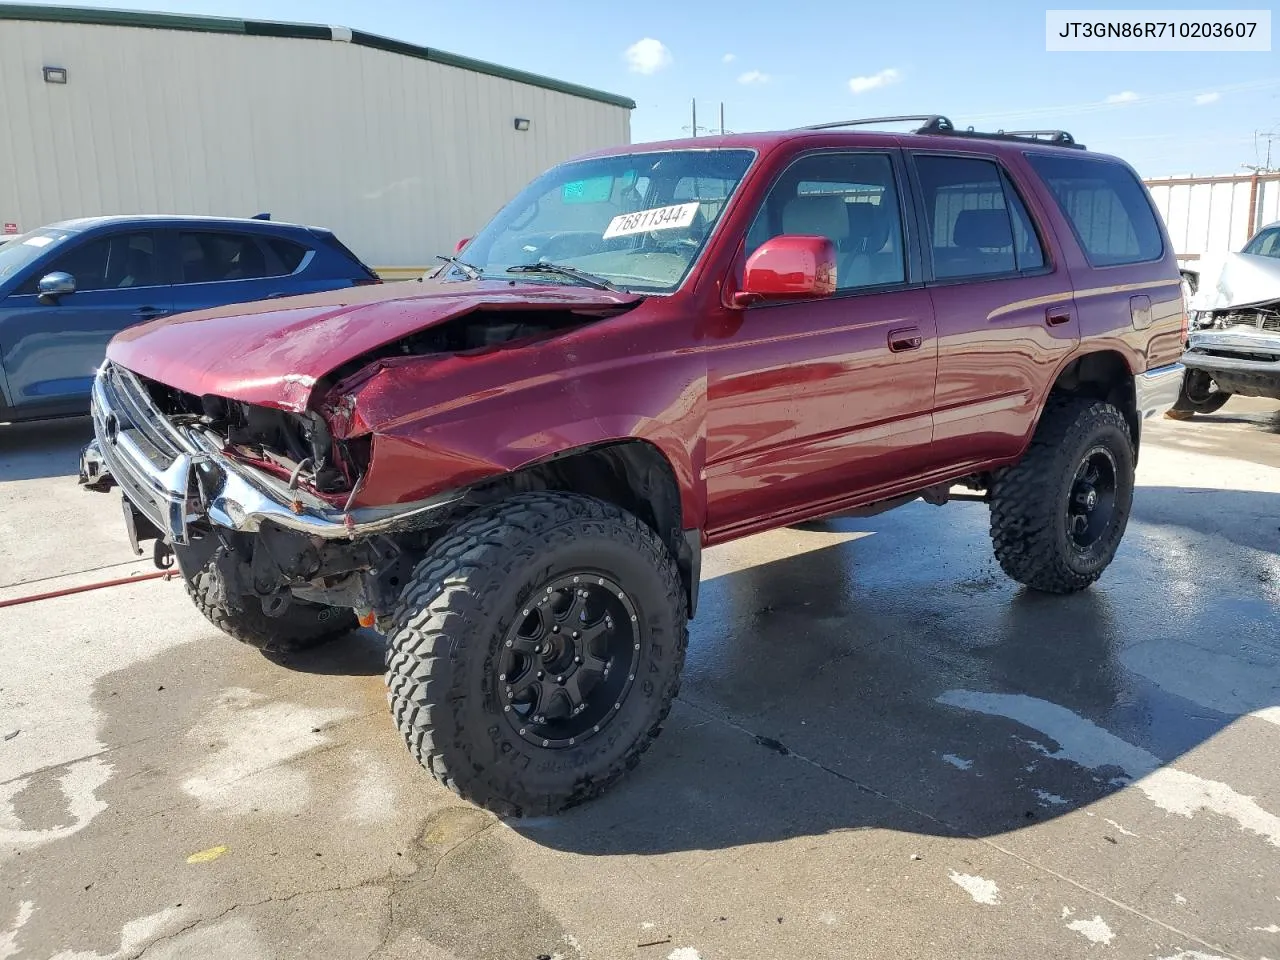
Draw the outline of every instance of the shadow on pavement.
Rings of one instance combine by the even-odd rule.
[[[92,421],[87,416],[0,426],[0,482],[78,475],[80,450],[93,438]]]
[[[301,673],[337,676],[373,676],[383,674],[386,645],[384,638],[373,630],[361,629],[318,648],[298,652],[263,654],[267,659],[284,668]]]

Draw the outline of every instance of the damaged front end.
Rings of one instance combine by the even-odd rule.
[[[108,361],[96,376],[92,399],[95,439],[81,455],[80,480],[86,488],[102,491],[120,486],[127,528],[135,553],[141,554],[141,544],[153,539],[157,566],[168,567],[175,557],[186,578],[208,567],[230,606],[256,597],[267,616],[283,615],[293,599],[354,609],[365,626],[390,610],[407,569],[415,559],[418,533],[435,524],[462,495],[445,493],[422,501],[380,508],[354,506],[364,450],[334,441],[321,418],[208,397],[194,397],[148,381]]]
[[[1280,399],[1280,261],[1249,254],[1232,254],[1218,266],[1210,283],[1203,281],[1191,303],[1190,335],[1183,361],[1188,370],[1208,376],[1222,393]]]

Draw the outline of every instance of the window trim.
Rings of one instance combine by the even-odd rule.
[[[106,229],[72,234],[69,245],[56,252],[57,256],[51,257],[48,265],[42,265],[44,260],[38,259],[29,265],[30,273],[19,282],[8,296],[13,297],[20,296],[38,298],[39,292],[23,292],[22,288],[33,279],[38,286],[39,280],[51,272],[59,260],[87,245],[102,240],[109,240],[118,236],[149,235],[152,240],[154,256],[158,265],[157,273],[161,282],[152,284],[127,287],[105,287],[82,290],[78,288],[72,296],[79,294],[95,294],[125,291],[139,291],[165,289],[173,286],[166,279],[167,270],[161,231],[151,226],[128,229]]]
[[[926,286],[947,286],[972,282],[994,282],[1009,279],[1031,278],[1051,275],[1057,271],[1056,252],[1053,246],[1045,241],[1045,229],[1026,200],[1026,190],[1018,188],[1017,181],[1003,159],[990,153],[960,150],[907,149],[918,221],[922,239],[921,250]],[[1043,257],[1043,264],[1037,268],[1016,269],[1017,255],[1014,251],[1015,270],[980,274],[968,274],[956,277],[937,277],[934,268],[932,236],[924,191],[916,161],[918,157],[934,157],[985,161],[995,166],[1003,191],[1012,190],[1026,212]],[[929,238],[929,244],[922,242],[925,237]],[[1010,214],[1011,234],[1012,230],[1012,215]]]
[[[1041,183],[1048,196],[1068,226],[1079,250],[1091,270],[1103,270],[1139,266],[1163,261],[1168,256],[1168,245],[1163,220],[1148,189],[1139,176],[1126,164],[1118,160],[1086,155],[1063,157],[1058,153],[1039,150],[1029,150],[1022,152],[1032,172]],[[1158,254],[1154,257],[1108,264],[1095,263],[1083,241],[1074,220],[1062,205],[1052,187],[1034,163],[1036,157],[1051,159],[1067,159],[1112,166],[1119,169],[1134,180],[1139,187],[1146,205],[1154,220],[1160,242]]]
[[[837,290],[829,296],[820,298],[819,302],[922,288],[924,284],[918,226],[914,218],[914,202],[909,195],[914,185],[909,181],[902,148],[898,147],[854,147],[828,146],[806,149],[797,153],[774,173],[763,190],[758,193],[759,198],[741,235],[730,263],[729,279],[735,284],[741,284],[746,262],[745,247],[750,228],[780,181],[797,163],[814,156],[840,156],[877,155],[889,158],[898,198],[899,220],[903,236],[903,256],[904,280],[899,282]],[[781,300],[749,304],[745,309],[749,311],[816,302],[812,300]]]

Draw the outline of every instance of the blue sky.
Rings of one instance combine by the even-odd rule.
[[[637,100],[631,126],[635,142],[688,135],[691,98],[699,99],[699,125],[715,125],[720,101],[725,103],[727,129],[740,132],[863,116],[941,112],[963,127],[1063,127],[1092,148],[1125,156],[1145,176],[1239,172],[1241,164],[1260,162],[1266,146],[1254,131],[1280,131],[1280,53],[1046,53],[1045,7],[1085,6],[1004,0],[964,3],[909,0],[874,5],[822,0],[794,0],[776,5],[722,0],[653,0],[631,5],[581,0],[475,3],[426,0],[367,0],[359,4],[317,0],[79,0],[79,4],[346,25],[615,92]],[[1280,165],[1279,138],[1273,144],[1273,165]]]

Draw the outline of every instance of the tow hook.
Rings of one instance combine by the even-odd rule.
[[[168,570],[173,567],[175,560],[175,556],[172,546],[164,540],[157,539],[154,541],[153,554],[153,562],[156,568],[160,570]]]

